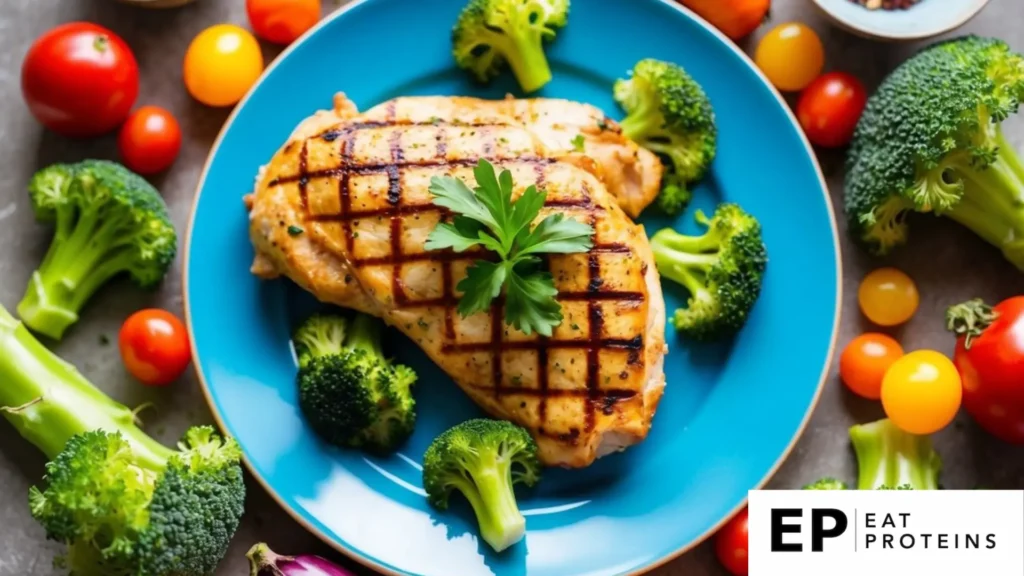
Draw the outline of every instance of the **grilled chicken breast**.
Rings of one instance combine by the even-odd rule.
[[[642,227],[631,221],[608,192],[601,177],[605,173],[590,156],[558,148],[507,111],[507,101],[490,104],[466,98],[399,98],[358,114],[350,101],[339,95],[334,111],[322,111],[302,123],[259,175],[254,193],[247,197],[255,256],[252,272],[266,279],[285,275],[323,301],[378,316],[419,344],[485,411],[528,428],[537,440],[543,463],[578,468],[645,438],[664,388],[664,306],[652,253]],[[595,226],[594,248],[587,254],[551,255],[548,262],[558,288],[564,319],[551,338],[528,336],[504,324],[499,303],[489,312],[462,318],[456,310],[457,285],[478,253],[428,252],[423,248],[427,236],[446,214],[434,205],[428,189],[431,176],[449,174],[475,185],[472,168],[481,157],[513,173],[517,196],[532,183],[548,192],[542,217],[557,210]]]

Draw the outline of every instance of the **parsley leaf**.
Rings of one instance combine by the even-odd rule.
[[[497,175],[492,164],[481,159],[473,171],[477,186],[474,190],[461,180],[451,177],[433,176],[429,189],[435,205],[445,208],[455,214],[451,221],[439,223],[426,239],[426,250],[452,249],[458,253],[478,246],[496,254],[499,261],[477,260],[467,270],[467,275],[456,288],[463,293],[457,307],[463,317],[487,310],[504,289],[505,301],[504,322],[529,335],[535,332],[549,337],[562,320],[561,307],[556,298],[557,291],[550,273],[542,269],[539,254],[587,252],[592,246],[593,228],[559,213],[547,216],[533,227],[545,203],[546,193],[531,185],[513,201],[514,184],[511,172],[506,169]]]
[[[584,136],[580,133],[575,136],[571,141],[571,143],[575,151],[580,152],[584,152],[585,148],[584,143]]]

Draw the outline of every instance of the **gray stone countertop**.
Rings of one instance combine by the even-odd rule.
[[[21,99],[19,83],[21,61],[32,40],[52,26],[72,20],[95,21],[114,30],[129,42],[141,64],[142,86],[138,104],[156,104],[172,110],[180,120],[184,133],[183,151],[173,169],[154,180],[170,203],[174,222],[184,230],[201,167],[229,111],[205,108],[188,97],[181,80],[181,58],[191,38],[205,27],[222,21],[247,25],[243,0],[198,0],[195,4],[171,11],[149,12],[105,0],[3,0],[0,6],[0,260],[0,303],[13,308],[50,240],[50,231],[34,223],[23,188],[35,169],[55,161],[73,161],[88,157],[117,158],[114,137],[75,143],[45,131],[32,119]],[[857,309],[856,287],[866,272],[883,264],[899,266],[913,276],[921,289],[921,307],[912,321],[897,331],[905,349],[933,348],[951,354],[953,341],[943,328],[943,311],[947,305],[975,296],[994,301],[1024,292],[1024,279],[994,250],[969,232],[949,222],[932,219],[914,221],[913,242],[886,260],[870,259],[850,243],[843,232],[843,312],[839,347],[869,327]],[[95,382],[129,406],[152,400],[159,408],[144,413],[147,428],[166,441],[176,437],[189,425],[212,421],[193,373],[169,389],[148,390],[130,381],[112,344],[103,349],[101,339],[115,340],[120,324],[132,311],[151,305],[182,313],[180,266],[176,267],[157,294],[145,294],[119,283],[100,292],[85,311],[78,327],[55,349]],[[39,576],[57,574],[50,562],[59,547],[44,540],[44,532],[29,516],[25,492],[42,477],[44,459],[5,423],[0,423],[0,576]],[[882,417],[880,405],[853,397],[840,385],[834,364],[812,420],[769,487],[792,488],[826,474],[854,480],[856,467],[847,437],[848,426]],[[1024,449],[1007,446],[989,438],[962,413],[955,424],[937,435],[937,447],[944,459],[943,483],[950,488],[1024,488]],[[807,0],[774,0],[772,22],[799,20],[814,26],[826,43],[827,69],[847,70],[873,88],[887,72],[907,57],[920,44],[886,44],[855,37],[829,24]],[[318,552],[341,562],[346,561],[299,526],[252,480],[246,515],[218,575],[247,574],[244,553],[255,542],[263,540],[280,552]],[[998,36],[1024,51],[1024,23],[1019,0],[993,0],[984,11],[958,31]],[[656,576],[721,575],[712,547],[706,544],[652,572]],[[842,154],[828,151],[819,155],[836,206],[841,206]],[[1009,121],[1006,133],[1019,149],[1024,149],[1024,117]],[[743,44],[748,53],[767,26]],[[334,10],[340,2],[325,0],[324,10]],[[264,46],[268,62],[279,50]],[[799,321],[798,296],[794,295],[794,319]]]

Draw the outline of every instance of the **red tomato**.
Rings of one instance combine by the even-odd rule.
[[[840,147],[846,145],[852,138],[858,121],[866,104],[867,94],[861,82],[850,74],[839,72],[833,72],[822,75],[811,83],[803,92],[797,105],[797,114],[806,135],[811,142],[821,147]]]
[[[189,340],[183,323],[175,316],[169,312],[157,309],[146,309],[135,313],[126,320],[121,329],[119,337],[119,345],[122,358],[127,370],[142,383],[154,386],[160,386],[168,384],[179,378],[191,361],[191,352]]]
[[[62,25],[52,29],[36,40],[29,50],[22,65],[21,82],[23,96],[30,110],[39,122],[55,132],[72,137],[90,137],[110,132],[124,121],[136,100],[139,88],[139,75],[137,63],[130,49],[124,41],[109,30],[91,23],[77,22]]]
[[[973,301],[951,308],[949,313],[950,327],[960,335],[955,349],[954,360],[963,382],[963,406],[983,429],[1000,439],[1015,444],[1024,444],[1024,296],[1018,296],[1004,301],[991,309],[979,301]]]
[[[294,41],[318,22],[321,12],[321,0],[246,0],[246,5],[248,17],[253,30],[257,36],[267,41],[278,44],[287,45]]]
[[[771,0],[677,0],[682,4],[692,10],[721,31],[732,40],[738,40],[747,36],[759,27],[766,19],[770,8]]]
[[[727,523],[716,535],[715,544],[716,553],[719,560],[729,573],[735,576],[746,576],[748,572],[748,510],[744,509]]]
[[[172,114],[165,109],[154,106],[144,106],[133,113],[121,128],[118,141],[119,152],[126,166],[130,169],[141,174],[154,174],[164,171],[172,165],[180,151],[182,136],[178,123]]]

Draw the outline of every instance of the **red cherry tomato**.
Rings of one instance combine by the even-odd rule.
[[[738,576],[747,576],[748,572],[748,510],[744,509],[727,523],[717,534],[715,540],[716,554],[720,562],[731,575]]]
[[[842,380],[850,390],[862,397],[875,400],[880,399],[883,380],[887,371],[904,353],[900,344],[890,336],[877,333],[867,333],[859,336],[849,343],[840,355],[839,370]]]
[[[181,148],[182,136],[179,124],[171,113],[164,109],[154,106],[144,106],[133,113],[121,128],[118,141],[120,155],[128,168],[141,174],[154,174],[164,171],[173,164]]]
[[[136,60],[127,44],[111,31],[91,23],[77,22],[62,25],[52,29],[37,39],[30,48],[22,65],[21,82],[23,96],[30,110],[39,122],[55,132],[72,137],[90,137],[110,132],[124,121],[136,100],[139,88],[139,74]]]
[[[840,147],[846,145],[852,138],[858,121],[867,102],[867,92],[859,80],[851,75],[843,72],[831,72],[823,75],[814,80],[803,92],[797,105],[797,114],[806,135],[811,142],[822,147]]]
[[[246,0],[247,14],[252,28],[256,35],[267,41],[278,44],[287,45],[294,41],[318,22],[321,12],[321,0]]]
[[[951,316],[955,316],[953,327],[962,327],[953,359],[962,378],[964,408],[982,428],[998,438],[1014,444],[1024,444],[1024,296],[1018,296],[1004,301],[990,309],[979,302],[971,302],[951,309]],[[968,347],[966,331],[972,333]]]
[[[143,384],[154,386],[162,386],[170,383],[179,378],[191,361],[191,352],[189,340],[183,323],[174,315],[167,311],[156,309],[146,309],[135,313],[126,320],[121,329],[119,337],[119,345],[122,359],[128,371]]]

